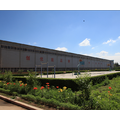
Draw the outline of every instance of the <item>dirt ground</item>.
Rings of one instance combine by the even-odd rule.
[[[17,106],[8,102],[4,101],[5,100],[0,99],[0,110],[28,110],[19,106]]]

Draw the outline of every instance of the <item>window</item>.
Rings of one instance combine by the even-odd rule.
[[[25,50],[26,51],[27,51],[26,47]]]
[[[40,53],[44,53],[44,51],[40,51]]]
[[[16,50],[16,47],[14,47],[12,48]]]
[[[38,50],[34,51],[39,53],[39,51]]]
[[[15,48],[18,50],[20,50],[20,48]]]
[[[11,46],[11,49],[13,49],[15,48]]]
[[[12,47],[8,46],[8,50],[9,49]]]

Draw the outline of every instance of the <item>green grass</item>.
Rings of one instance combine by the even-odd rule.
[[[103,86],[101,86],[96,89],[93,87],[92,86],[91,97],[94,98],[96,102],[95,101],[96,109],[105,110],[120,110],[120,77],[115,77],[117,78],[113,78],[112,81],[111,79],[109,85]],[[109,95],[108,91],[110,91],[110,94],[112,95]],[[109,89],[110,86],[112,89]]]

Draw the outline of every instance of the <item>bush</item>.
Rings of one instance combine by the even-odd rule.
[[[3,76],[3,80],[7,82],[12,82],[12,77],[13,79],[12,75],[12,72],[10,71],[7,72],[6,70],[5,73]]]
[[[35,75],[34,75],[28,71],[26,71],[30,74],[29,75],[26,79],[27,79],[27,85],[30,89],[37,85],[38,85],[38,83],[36,79]]]
[[[113,79],[115,77],[120,76],[120,72],[117,73],[114,73],[103,75],[90,77],[90,81],[92,82],[92,85],[100,84],[102,82],[106,79],[107,76],[109,80]]]
[[[79,90],[83,91],[82,92],[82,96],[84,99],[84,96],[86,100],[88,100],[90,95],[91,89],[91,83],[90,78],[90,74],[85,73],[87,74],[83,75],[79,76],[79,75],[75,78],[78,78],[74,81],[79,85]]]
[[[4,88],[0,88],[0,91],[7,94],[11,94],[10,91],[11,90],[5,90]]]
[[[28,76],[30,74],[13,74],[13,76]]]
[[[22,74],[24,70],[18,70],[18,73],[21,74]]]
[[[19,94],[16,92],[11,93],[15,96],[17,96]]]
[[[3,88],[4,83],[2,82],[4,81],[0,81],[0,88]]]

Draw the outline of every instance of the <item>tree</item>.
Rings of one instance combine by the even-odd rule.
[[[119,64],[118,63],[114,63],[114,67],[119,67]]]

